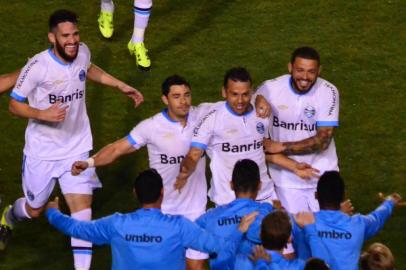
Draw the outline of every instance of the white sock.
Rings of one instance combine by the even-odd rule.
[[[144,42],[144,37],[145,29],[147,28],[150,15],[152,7],[152,0],[134,0],[134,27],[133,34],[131,40],[134,43]]]
[[[8,212],[7,212],[5,217],[8,224],[14,226],[16,222],[21,221],[27,219],[31,219],[26,209],[26,199],[23,197],[16,200],[13,205]]]
[[[110,12],[114,12],[114,8],[115,8],[114,4],[112,0],[101,0],[101,11]]]
[[[71,243],[74,259],[74,265],[75,269],[79,270],[85,270],[90,269],[91,262],[92,256],[92,243],[75,238],[71,238]],[[89,208],[73,213],[71,213],[71,217],[78,220],[87,221],[91,220],[92,210]]]

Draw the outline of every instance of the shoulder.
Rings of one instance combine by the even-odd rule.
[[[258,88],[258,90],[267,90],[271,91],[272,90],[276,87],[286,83],[289,82],[290,78],[290,75],[286,74],[281,76],[280,76],[273,79],[267,80],[262,83]]]
[[[317,85],[318,83],[318,90],[321,90],[326,92],[337,93],[338,95],[338,90],[336,86],[328,81],[324,79],[319,77],[317,80],[318,80]],[[324,91],[326,90],[331,90],[329,91]]]
[[[82,42],[80,42],[79,45],[79,53],[82,54],[90,55],[90,50],[86,44]]]

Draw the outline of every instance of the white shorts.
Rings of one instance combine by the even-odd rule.
[[[206,253],[201,252],[190,248],[189,247],[186,251],[186,258],[194,260],[205,260],[209,258],[209,255]],[[194,221],[198,218],[203,214],[205,213],[204,211],[200,213],[197,213],[183,215],[187,218],[192,221]]]
[[[53,190],[56,181],[58,181],[63,194],[71,193],[78,194],[92,194],[94,189],[102,186],[97,176],[94,168],[89,168],[77,176],[71,176],[71,167],[74,162],[80,160],[86,160],[90,154],[85,153],[68,159],[60,160],[40,160],[24,155],[22,169],[22,184],[24,193],[28,204],[33,208],[40,208],[46,204]]]
[[[316,188],[310,188],[302,189],[296,188],[276,187],[276,192],[281,203],[284,208],[290,213],[295,214],[302,211],[315,212],[319,211],[319,204],[315,196]]]
[[[266,198],[258,200],[256,200],[257,202],[262,203],[266,202],[271,204],[272,205],[273,205],[273,201],[275,201],[279,200],[276,192],[275,191],[274,189],[271,194]]]

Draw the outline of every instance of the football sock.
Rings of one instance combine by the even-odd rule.
[[[114,12],[114,4],[112,0],[101,0],[101,10],[107,12]]]
[[[152,0],[134,0],[134,27],[133,34],[131,40],[131,42],[136,43],[143,42],[144,40],[144,36],[145,30],[148,26],[148,22],[152,7]]]
[[[71,238],[71,243],[74,259],[74,265],[75,269],[90,269],[91,262],[92,256],[92,243],[75,238]],[[77,220],[87,221],[91,220],[92,210],[89,208],[73,213],[71,213],[71,217]]]
[[[26,200],[24,197],[17,199],[14,203],[12,207],[6,214],[5,216],[6,222],[12,226],[14,226],[16,222],[21,221],[27,219],[31,219],[31,218],[27,212],[25,205],[26,205]]]

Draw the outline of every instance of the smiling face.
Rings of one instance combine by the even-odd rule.
[[[53,45],[53,51],[56,56],[65,62],[73,62],[76,58],[78,53],[80,40],[79,31],[77,25],[73,23],[69,22],[62,22],[57,25],[53,30],[53,31],[48,33],[49,40]]]
[[[224,89],[223,87],[222,94],[226,100],[228,104],[231,108],[236,114],[241,115],[249,111],[250,109],[250,104],[252,93],[251,82],[246,82],[236,81],[229,79],[228,80],[226,85]]]
[[[320,66],[317,60],[307,59],[299,57],[296,57],[293,63],[289,63],[288,68],[293,80],[293,83],[296,90],[300,92],[306,92],[310,90],[313,85],[316,81],[320,73]]]

